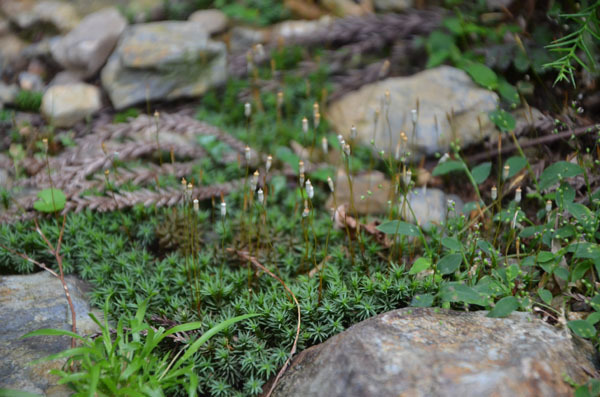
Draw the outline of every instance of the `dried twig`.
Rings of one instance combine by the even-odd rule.
[[[274,274],[259,262],[255,257],[250,255],[247,251],[235,250],[228,247],[227,251],[237,254],[240,258],[253,264],[258,269],[263,271],[283,285],[286,291],[292,296],[297,308],[297,322],[296,335],[288,358],[278,373],[269,390],[265,397],[269,397],[274,390],[279,380],[288,367],[295,352],[296,354],[297,344],[299,337],[301,325],[301,311],[299,303],[296,297],[289,287],[285,283],[285,282]]]
[[[570,138],[572,136],[578,136],[583,135],[597,131],[597,127],[593,125],[591,126],[586,126],[573,129],[556,134],[550,134],[537,138],[526,140],[520,140],[519,145],[523,148],[531,147],[554,142],[558,140]],[[499,152],[497,148],[486,151],[487,152],[478,153],[467,158],[467,162],[473,163],[496,156],[500,153],[503,154],[511,153],[517,149],[516,144],[503,145]],[[534,128],[539,128],[545,130],[550,128],[547,125],[547,120],[542,120],[546,128],[543,128],[534,126]]]

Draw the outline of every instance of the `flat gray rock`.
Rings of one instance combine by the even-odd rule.
[[[221,32],[227,29],[228,23],[228,19],[226,15],[221,11],[217,9],[203,9],[194,12],[188,17],[188,21],[193,22],[200,24],[205,31],[210,35],[216,34]]]
[[[401,141],[401,153],[411,152],[418,157],[447,152],[452,141],[459,139],[462,147],[481,141],[496,131],[488,116],[489,112],[496,109],[499,103],[497,94],[476,85],[464,71],[448,66],[442,66],[421,72],[409,77],[393,77],[363,87],[344,96],[329,107],[328,118],[336,132],[348,138],[352,125],[356,126],[359,140],[368,145],[374,139],[376,150],[395,151],[397,145]],[[417,107],[419,101],[419,111],[415,130],[413,126],[411,110]],[[383,105],[386,91],[389,92],[389,111]],[[380,114],[375,132],[375,114],[377,110]],[[406,143],[400,140],[401,132],[405,133],[407,137]]]
[[[47,89],[42,98],[41,111],[44,116],[49,122],[58,127],[70,127],[82,120],[90,116],[101,108],[101,101],[100,90],[95,86],[83,83],[74,83],[62,85],[54,85]]]
[[[47,373],[49,369],[61,367],[64,361],[48,362],[33,366],[27,365],[31,361],[71,348],[71,340],[67,337],[34,337],[20,340],[21,335],[42,328],[54,328],[71,330],[71,318],[61,281],[44,271],[30,275],[0,276],[0,347],[0,388],[18,389],[36,393],[43,393],[49,396],[67,396],[71,394],[65,386],[56,386],[56,379]],[[85,295],[87,287],[84,282],[68,275],[67,282],[76,311],[77,328],[78,334],[85,335],[98,332],[98,328],[88,315],[91,310]],[[101,313],[95,313],[97,317],[101,319]]]
[[[4,0],[0,3],[2,12],[16,25],[22,29],[33,29],[38,28],[40,24],[46,23],[51,25],[61,32],[67,32],[76,26],[79,21],[79,17],[75,9],[69,2],[61,1],[56,1],[8,0]]]
[[[313,396],[344,397],[381,397],[385,396],[446,397],[492,396],[499,397],[536,397],[571,396],[574,389],[564,381],[566,375],[579,384],[586,382],[590,374],[595,374],[594,349],[588,342],[572,338],[568,330],[555,328],[526,313],[514,313],[505,319],[487,318],[485,312],[464,312],[427,308],[405,308],[380,315],[353,326],[320,345],[307,349],[297,357],[282,378],[273,395],[277,397],[308,397]]]
[[[433,224],[439,224],[445,221],[448,216],[452,217],[458,215],[462,210],[463,206],[463,202],[458,196],[446,193],[439,189],[433,188],[422,187],[413,189],[406,196],[409,205],[403,205],[404,199],[401,197],[399,201],[399,207],[402,217],[409,222],[416,223],[427,229]],[[454,204],[452,213],[448,201],[451,200]]]
[[[51,46],[52,57],[63,67],[79,74],[84,78],[94,75],[106,61],[114,48],[120,35],[126,29],[127,21],[115,8],[107,8],[87,16],[71,31]]]
[[[169,100],[179,98],[200,96],[210,88],[225,81],[226,75],[226,50],[224,44],[209,40],[207,34],[200,24],[192,22],[156,22],[130,26],[122,35],[115,50],[108,60],[101,73],[102,84],[116,109],[122,109],[132,105],[157,100]]]

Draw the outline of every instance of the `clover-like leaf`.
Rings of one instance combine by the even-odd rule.
[[[37,195],[39,199],[34,203],[34,207],[37,211],[49,213],[56,212],[64,209],[66,201],[66,197],[62,190],[54,188],[50,188],[39,191]]]

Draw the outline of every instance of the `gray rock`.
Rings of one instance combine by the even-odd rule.
[[[506,397],[571,396],[574,390],[565,380],[565,375],[582,385],[590,375],[596,373],[593,347],[586,341],[571,338],[568,330],[553,327],[526,313],[514,313],[505,319],[487,318],[485,312],[457,312],[443,309],[405,308],[380,315],[353,326],[344,332],[319,345],[302,352],[283,376],[273,395],[277,397],[344,396],[378,397],[383,396],[445,396],[449,397],[488,396]]]
[[[8,85],[0,81],[0,109],[3,104],[12,104],[18,93],[19,89],[17,85],[13,84]]]
[[[443,66],[424,71],[409,77],[399,77],[391,78],[366,86],[341,98],[329,107],[328,118],[338,133],[348,136],[353,124],[357,127],[359,139],[367,145],[374,137],[377,150],[395,150],[402,130],[406,133],[408,140],[401,145],[403,151],[409,150],[416,156],[448,151],[450,142],[458,138],[463,146],[478,142],[493,133],[494,128],[487,114],[496,108],[499,102],[498,97],[495,93],[477,86],[464,71],[448,66]],[[415,133],[413,133],[411,111],[419,101],[419,113]],[[390,94],[389,111],[382,110],[383,99],[387,90]],[[379,110],[380,114],[375,135],[373,134],[375,114]],[[448,119],[453,113],[452,124]]]
[[[68,70],[64,70],[56,74],[52,80],[48,85],[49,87],[57,85],[66,85],[83,82],[83,75],[77,72],[72,71]]]
[[[58,127],[70,127],[89,116],[101,108],[101,103],[100,90],[95,86],[83,83],[76,83],[65,85],[55,85],[47,89],[42,99],[41,110],[43,115],[49,122]]]
[[[20,339],[26,333],[43,328],[54,328],[71,330],[71,315],[60,280],[43,271],[32,275],[0,276],[0,325],[0,388],[16,389],[56,396],[67,396],[71,394],[70,390],[64,386],[56,386],[56,378],[48,374],[48,370],[61,368],[65,360],[54,361],[33,366],[27,365],[32,361],[70,348],[70,337],[36,337]],[[84,282],[68,275],[67,281],[76,313],[77,330],[79,335],[86,335],[100,331],[88,315],[91,310],[85,295],[88,288]],[[101,312],[94,315],[101,317]]]
[[[28,91],[35,91],[39,92],[44,90],[45,85],[41,77],[37,74],[32,73],[28,72],[21,72],[18,78],[21,89]]]
[[[329,10],[333,14],[340,17],[357,16],[363,15],[367,13],[372,11],[372,5],[370,0],[322,0],[321,2],[322,6]]]
[[[255,45],[261,43],[266,43],[269,39],[270,35],[268,30],[262,29],[258,29],[240,26],[236,26],[231,29],[231,35],[229,45],[229,47],[232,52],[244,51],[248,51]]]
[[[217,9],[209,9],[205,10],[199,10],[193,13],[189,16],[188,21],[192,22],[199,23],[206,32],[210,35],[222,32],[227,29],[228,23],[228,19],[226,15],[221,11]]]
[[[122,35],[116,48],[101,73],[102,83],[116,109],[120,109],[149,100],[166,100],[184,97],[195,97],[202,94],[211,87],[226,81],[226,50],[224,44],[209,40],[206,33],[198,24],[191,22],[157,22],[131,26]]]
[[[414,3],[414,0],[374,0],[374,6],[377,11],[388,12],[400,12],[404,11],[408,8],[413,7]]]
[[[2,36],[10,33],[10,25],[9,21],[4,18],[0,17],[0,36]]]
[[[400,213],[405,220],[421,225],[424,229],[428,229],[432,224],[439,224],[446,220],[447,215],[453,216],[461,212],[463,207],[463,202],[457,195],[449,195],[438,189],[424,187],[411,190],[407,195],[407,201],[410,206],[404,204],[404,198],[399,199]],[[449,213],[449,205],[448,200],[454,201],[454,209],[452,213]]]
[[[0,78],[11,75],[16,74],[15,72],[19,71],[26,67],[27,61],[20,54],[27,45],[17,36],[13,34],[3,36],[0,36]]]
[[[69,2],[51,1],[13,0],[4,0],[2,3],[2,10],[7,17],[21,29],[29,29],[38,27],[39,24],[44,23],[51,24],[59,31],[64,33],[69,31],[75,27],[80,20],[75,9]]]
[[[304,37],[308,37],[314,34],[318,31],[326,28],[334,21],[330,16],[324,16],[317,20],[289,20],[276,24],[273,28],[271,36],[271,42],[276,42],[281,39],[285,41],[293,39],[298,39]]]
[[[54,44],[51,49],[53,57],[60,65],[81,75],[85,78],[90,77],[96,73],[106,61],[115,46],[120,34],[126,29],[127,21],[115,8],[108,8],[86,16],[79,25]]]
[[[389,210],[388,200],[390,199],[390,191],[391,185],[390,181],[386,179],[384,174],[378,171],[352,176],[352,188],[355,209],[360,215],[371,214],[382,214]],[[335,202],[332,194],[327,202],[326,207],[331,208],[345,204],[350,208],[350,190],[347,175],[343,170],[339,170],[335,180]],[[349,210],[349,214],[353,216],[353,212]]]
[[[9,174],[7,169],[1,168],[0,169],[0,188],[6,189],[10,189],[12,186],[12,180]]]
[[[22,52],[22,56],[28,59],[36,59],[38,58],[50,61],[52,57],[51,52],[51,47],[57,42],[61,40],[61,36],[55,36],[51,37],[46,37],[39,41],[35,43],[31,44],[24,48]]]

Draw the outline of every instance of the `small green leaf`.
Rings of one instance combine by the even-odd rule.
[[[431,294],[421,294],[419,295],[415,295],[412,300],[411,302],[411,306],[418,307],[431,307],[433,303],[435,297]]]
[[[474,304],[483,306],[487,304],[485,295],[479,292],[475,289],[459,282],[450,282],[445,284],[441,287],[440,294],[442,301],[447,302],[463,302],[469,304]]]
[[[487,317],[502,318],[507,316],[519,307],[519,301],[513,296],[506,296],[498,301],[492,310],[488,313]]]
[[[596,312],[598,311],[590,313],[585,320],[586,321],[593,325],[599,322],[600,320],[600,312]]]
[[[509,167],[509,171],[508,178],[512,178],[514,176],[519,172],[525,167],[527,163],[527,159],[523,157],[519,156],[513,156],[511,157],[505,161],[504,166],[508,165]]]
[[[419,237],[421,235],[418,226],[402,221],[396,220],[392,220],[383,223],[376,228],[385,234],[395,234],[415,237]]]
[[[560,161],[551,165],[544,170],[540,176],[539,183],[540,190],[546,189],[557,183],[561,180],[565,178],[570,178],[578,175],[583,174],[583,169],[579,165],[564,161]]]
[[[454,273],[459,267],[462,262],[462,256],[459,252],[454,254],[450,254],[446,255],[439,260],[437,264],[437,268],[443,276],[444,275]]]
[[[577,335],[583,338],[593,338],[596,334],[596,330],[594,326],[589,322],[585,320],[575,320],[567,322],[568,327]]]
[[[34,204],[34,208],[38,211],[47,213],[56,212],[64,209],[66,201],[66,197],[62,190],[54,188],[49,188],[40,191],[37,195],[38,199]]]
[[[581,385],[575,389],[574,396],[575,397],[592,397],[592,396],[589,391],[589,389],[587,385]]]
[[[490,174],[492,164],[490,163],[492,162],[485,162],[473,168],[471,172],[473,178],[477,184],[481,184],[482,183],[487,179]]]
[[[553,297],[551,292],[545,289],[541,288],[539,289],[538,290],[538,294],[542,300],[542,301],[548,305],[550,305]]]
[[[515,105],[520,103],[520,99],[519,94],[516,88],[505,80],[501,78],[498,85],[498,91],[502,98],[511,104],[515,104]]]
[[[563,280],[568,281],[569,279],[569,270],[565,268],[561,267],[557,267],[554,269],[554,273],[555,275]]]
[[[498,78],[495,72],[491,69],[485,65],[480,63],[475,62],[471,62],[466,65],[465,70],[473,79],[476,83],[488,89],[493,90],[498,87]]]
[[[575,282],[582,279],[585,274],[592,267],[592,263],[589,261],[583,261],[579,263],[578,263],[572,271],[571,274],[571,282]]]
[[[537,263],[544,263],[552,261],[555,257],[555,256],[552,252],[546,251],[540,251],[537,256],[536,259]]]
[[[595,310],[599,312],[600,312],[600,294],[596,294],[591,300],[590,303],[591,307]]]
[[[463,246],[462,246],[461,242],[456,239],[457,238],[449,237],[445,237],[441,239],[441,244],[445,247],[451,250],[456,251],[462,251]]]
[[[506,132],[514,130],[516,126],[516,122],[514,118],[511,114],[507,112],[502,109],[497,110],[493,111],[488,114],[491,121],[502,131]]]
[[[432,172],[432,176],[439,176],[444,175],[450,172],[459,170],[464,171],[465,167],[461,161],[451,160],[447,160],[437,165]]]
[[[578,258],[595,259],[600,257],[600,245],[594,243],[586,242],[581,243],[577,242],[570,244],[567,248],[567,252],[574,252],[574,258]]]
[[[412,275],[417,274],[427,269],[431,266],[431,262],[430,259],[423,257],[419,257],[413,264],[413,265],[409,271],[409,274]]]

